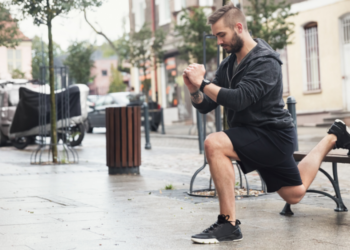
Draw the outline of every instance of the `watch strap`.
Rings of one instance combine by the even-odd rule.
[[[204,87],[210,84],[212,82],[208,81],[210,80],[204,79],[201,84],[200,89],[201,92],[204,92]]]

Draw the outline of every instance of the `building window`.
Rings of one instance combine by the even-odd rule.
[[[145,22],[145,13],[146,5],[145,0],[134,0],[132,1],[133,5],[133,9],[135,24],[135,31],[137,32],[141,29]]]
[[[282,49],[278,49],[277,51],[280,55],[280,58],[283,63],[281,67],[282,68],[283,84],[283,94],[285,95],[289,94],[289,80],[288,63],[288,58],[287,49],[286,47]]]
[[[349,15],[345,17],[342,22],[343,34],[343,44],[350,44],[350,15]]]
[[[102,76],[107,76],[108,74],[107,70],[102,70]]]
[[[305,38],[305,50],[306,72],[306,91],[320,90],[321,88],[320,74],[319,57],[318,33],[317,24],[315,21],[304,26]]]
[[[161,26],[167,24],[171,22],[171,16],[169,0],[158,0],[159,12],[159,26]]]
[[[180,11],[184,8],[186,8],[186,0],[176,0],[178,1],[174,1],[174,11]]]
[[[200,0],[199,3],[200,6],[213,6],[213,0]]]
[[[22,59],[21,50],[9,49],[7,49],[8,72],[11,73],[16,69],[20,71],[22,71]]]

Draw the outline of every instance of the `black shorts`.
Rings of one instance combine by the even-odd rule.
[[[251,127],[236,127],[224,131],[230,139],[237,154],[241,161],[238,162],[243,172],[248,173],[257,169],[267,186],[267,192],[273,192],[278,191],[281,187],[288,186],[295,186],[302,185],[302,182],[299,171],[293,156],[294,148],[297,141],[296,133],[294,128],[278,129]]]

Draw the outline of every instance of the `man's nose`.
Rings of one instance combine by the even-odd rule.
[[[223,44],[223,40],[218,38],[217,39],[217,45],[219,45]]]

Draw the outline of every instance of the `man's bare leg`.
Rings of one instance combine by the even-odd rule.
[[[308,155],[298,164],[300,174],[303,184],[299,186],[283,187],[279,190],[277,192],[287,203],[291,204],[295,204],[299,202],[304,196],[307,190],[313,181],[321,165],[322,161],[327,154],[333,149],[336,142],[338,138],[333,134],[329,134],[324,137],[316,147],[312,149]]]
[[[217,192],[219,196],[220,214],[229,215],[231,223],[234,225],[236,220],[235,213],[235,174],[234,169],[232,163],[232,159],[239,160],[237,154],[234,150],[231,142],[227,135],[223,132],[217,132],[209,135],[205,141],[205,147],[206,157],[208,161],[210,168],[211,175],[213,179],[215,186]]]

